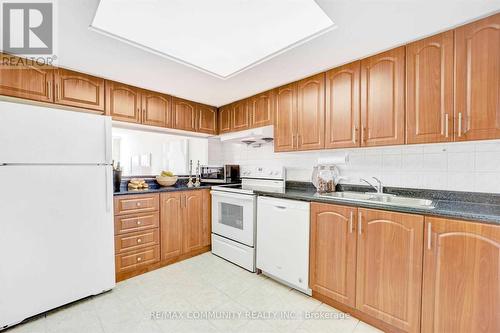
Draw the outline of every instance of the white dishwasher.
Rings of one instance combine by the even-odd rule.
[[[266,275],[305,293],[311,295],[311,291],[308,284],[309,266],[310,203],[306,202],[259,196],[257,204],[257,230],[256,253],[256,266]]]

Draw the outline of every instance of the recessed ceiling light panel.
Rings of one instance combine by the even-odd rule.
[[[149,0],[143,1],[121,0],[101,0],[91,25],[92,29],[149,51],[188,65],[220,78],[229,78],[268,59],[335,28],[334,23],[313,0]]]

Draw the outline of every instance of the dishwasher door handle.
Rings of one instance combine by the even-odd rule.
[[[278,209],[284,210],[288,208],[284,206],[275,205],[274,207]]]

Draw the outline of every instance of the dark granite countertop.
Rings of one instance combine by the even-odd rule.
[[[114,196],[125,195],[144,194],[153,193],[170,192],[192,190],[205,189],[209,189],[213,186],[219,185],[221,184],[206,183],[202,183],[200,187],[187,187],[187,179],[183,178],[179,178],[179,179],[175,185],[171,186],[164,187],[159,185],[154,179],[150,178],[145,178],[145,181],[148,183],[149,187],[148,189],[140,190],[128,190],[128,179],[124,179],[121,183],[120,190],[114,192]]]
[[[496,194],[458,192],[445,191],[415,190],[387,188],[385,192],[399,195],[429,199],[433,200],[434,209],[394,206],[376,203],[355,202],[331,198],[323,198],[318,196],[314,187],[306,186],[301,187],[296,185],[287,187],[283,193],[275,193],[260,191],[255,192],[259,195],[265,196],[314,202],[319,202],[366,208],[371,208],[398,212],[419,214],[421,215],[453,218],[474,221],[500,225],[500,195]],[[369,191],[369,189],[361,186],[345,186],[339,190],[347,191],[358,190]]]
[[[153,193],[168,192],[183,191],[190,190],[209,189],[215,185],[211,184],[209,185],[205,184],[198,187],[188,187],[184,184],[179,185],[175,184],[177,185],[165,187],[159,186],[151,186],[147,189],[141,190],[130,190],[126,187],[121,187],[119,192],[114,192],[114,196],[125,195],[144,194]]]

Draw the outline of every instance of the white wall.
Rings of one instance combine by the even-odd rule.
[[[198,159],[201,164],[206,164],[208,157],[208,142],[206,138],[196,138],[139,130],[128,129],[113,127],[113,159],[119,160],[123,170],[123,175],[157,175],[163,170],[170,170],[175,174],[184,175],[188,174],[188,163],[189,159],[193,159],[193,173]],[[150,166],[138,167],[131,169],[131,158],[138,155],[151,155],[151,161]],[[117,142],[119,138],[119,145]]]
[[[500,140],[439,144],[413,145],[407,145],[373,148],[341,149],[306,152],[274,153],[272,143],[259,148],[246,147],[246,145],[222,143],[216,139],[209,139],[209,164],[236,163],[242,165],[284,166],[287,170],[287,180],[309,181],[313,166],[317,163],[318,157],[329,157],[347,153],[350,161],[347,165],[340,165],[341,175],[350,178],[341,182],[346,183],[360,184],[359,178],[379,177],[386,186],[484,192],[491,192],[500,193]]]

